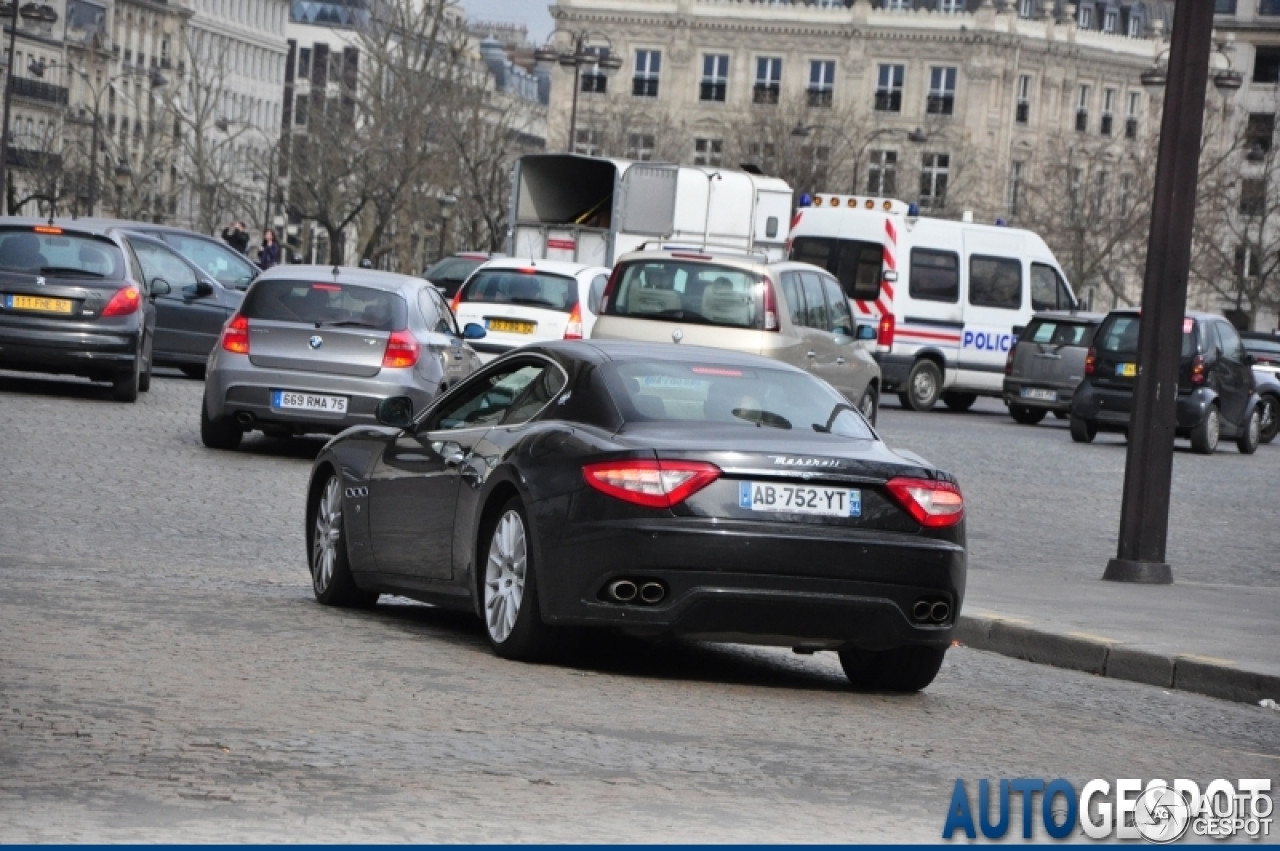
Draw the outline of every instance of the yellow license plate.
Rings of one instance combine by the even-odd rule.
[[[535,329],[536,323],[531,322],[497,319],[491,319],[488,323],[488,329],[492,331],[521,334],[531,334]]]
[[[1137,365],[1133,363],[1124,363],[1118,365],[1117,374],[1123,377],[1135,377],[1137,374]]]
[[[13,310],[48,312],[54,313],[71,314],[73,307],[72,300],[54,298],[14,295],[5,299],[9,308]]]

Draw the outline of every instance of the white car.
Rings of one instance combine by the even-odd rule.
[[[589,337],[610,272],[608,268],[563,261],[502,258],[485,263],[474,271],[453,297],[452,307],[459,324],[477,323],[488,331],[482,343],[472,343],[473,348],[483,355],[493,356],[530,343],[564,339],[585,339]]]

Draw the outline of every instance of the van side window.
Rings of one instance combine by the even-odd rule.
[[[959,259],[957,253],[915,248],[911,251],[909,293],[912,298],[917,299],[955,303],[959,301]]]
[[[1036,311],[1047,310],[1070,310],[1074,305],[1067,286],[1053,267],[1042,263],[1032,263],[1031,272],[1031,289],[1032,309]]]
[[[1021,261],[1013,259],[974,255],[970,258],[969,301],[971,305],[1015,310],[1020,309],[1022,292],[1021,269]]]
[[[848,337],[854,337],[854,323],[848,300],[836,279],[823,276],[822,281],[828,301],[832,331],[838,335]]]
[[[781,282],[784,298],[787,305],[790,319],[793,325],[801,326],[805,325],[807,320],[805,303],[801,292],[798,273],[788,272],[783,274]]]
[[[838,267],[834,271],[845,291],[853,299],[867,301],[874,301],[880,297],[882,275],[883,247],[874,243],[846,241],[841,241]]]
[[[806,320],[803,325],[814,329],[827,331],[831,329],[827,305],[823,291],[822,279],[817,273],[803,272],[800,275],[804,296],[808,307]]]

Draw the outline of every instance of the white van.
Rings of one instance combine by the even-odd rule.
[[[854,306],[856,318],[877,324],[876,358],[881,367],[884,392],[897,392],[904,407],[929,411],[940,398],[952,410],[967,410],[980,394],[1000,398],[1006,361],[1019,335],[1037,310],[1075,310],[1077,302],[1051,250],[1036,233],[1020,229],[920,217],[915,206],[899,200],[822,194],[800,209],[792,223],[789,258],[824,267],[838,278]]]

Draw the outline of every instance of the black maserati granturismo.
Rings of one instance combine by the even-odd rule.
[[[494,361],[417,413],[407,397],[385,398],[378,408],[379,426],[353,427],[331,440],[316,459],[308,491],[306,532],[315,596],[329,606],[372,606],[383,592],[476,612],[497,655],[519,660],[542,656],[563,627],[619,628],[638,635],[679,635],[699,640],[789,646],[800,652],[835,649],[850,680],[865,687],[914,692],[933,681],[949,645],[965,591],[966,559],[963,498],[955,479],[910,452],[890,450],[858,411],[828,384],[798,369],[750,355],[678,345],[577,341],[524,347]]]

